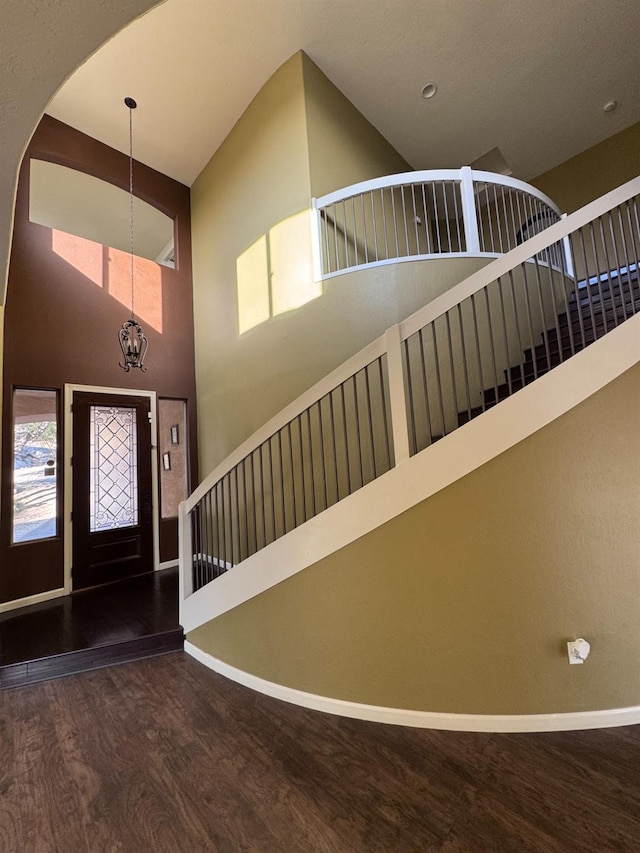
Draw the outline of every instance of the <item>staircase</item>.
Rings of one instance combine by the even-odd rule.
[[[640,311],[640,178],[636,178],[530,238],[437,298],[374,341],[298,398],[248,439],[204,480],[180,509],[180,623],[188,632],[340,549],[480,466],[581,402],[638,361],[636,323],[625,323]]]
[[[540,342],[535,347],[523,350],[523,361],[504,370],[505,382],[497,387],[485,388],[482,393],[482,405],[473,408],[470,413],[466,411],[458,412],[458,424],[461,426],[548,372],[635,314],[640,310],[640,285],[637,266],[632,264],[631,269],[626,269],[620,274],[613,270],[593,283],[579,282],[576,290],[572,293],[566,310],[558,314],[554,325],[540,334]]]

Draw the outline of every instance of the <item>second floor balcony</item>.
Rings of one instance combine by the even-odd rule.
[[[318,221],[318,265],[324,278],[375,266],[415,260],[468,257],[491,258],[504,254],[561,219],[562,215],[551,199],[529,184],[503,175],[463,167],[459,169],[419,171],[386,176],[355,184],[313,201]],[[561,244],[552,248],[545,260],[571,274],[570,266]]]

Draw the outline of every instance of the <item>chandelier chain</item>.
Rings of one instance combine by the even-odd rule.
[[[134,205],[133,182],[133,146],[132,111],[138,106],[133,98],[127,97],[123,101],[129,109],[129,187],[130,231],[130,267],[131,289],[131,318],[123,324],[118,334],[119,343],[123,356],[123,361],[119,365],[128,373],[133,367],[145,372],[144,360],[148,347],[148,341],[141,326],[135,319],[134,256]]]
[[[134,207],[133,184],[133,148],[132,117],[133,109],[129,106],[129,184],[130,206],[130,268],[131,290],[131,316],[134,320]]]

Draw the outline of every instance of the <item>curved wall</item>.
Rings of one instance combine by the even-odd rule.
[[[326,697],[384,707],[460,714],[553,714],[640,706],[640,457],[634,449],[640,425],[640,366],[636,366],[557,420],[446,489],[318,563],[188,634],[190,642],[224,663],[273,683]],[[579,635],[592,642],[591,656],[584,666],[568,666],[565,643]]]

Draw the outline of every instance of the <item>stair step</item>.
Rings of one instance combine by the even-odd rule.
[[[561,360],[557,353],[550,358],[551,364],[550,367],[546,355],[536,359],[535,371],[532,361],[525,361],[521,365],[513,366],[504,372],[507,383],[511,380],[512,385],[523,380],[526,384],[549,370],[557,366],[568,359],[571,355],[570,350],[565,357]]]
[[[592,305],[592,310],[587,306],[583,307],[580,312],[576,311],[571,311],[571,322],[574,326],[580,324],[580,315],[584,324],[596,322],[602,323],[606,320],[609,324],[614,324],[614,317],[621,321],[623,321],[636,313],[640,310],[640,298],[632,302],[628,301],[623,304],[622,302],[615,306],[607,306],[605,302]],[[558,325],[562,327],[570,325],[567,316],[559,314]]]
[[[606,320],[607,324],[614,325],[614,317],[621,321],[627,319],[640,311],[640,298],[633,300],[618,301],[615,305],[608,302],[600,302],[582,306],[580,310],[570,310],[570,316],[571,322],[574,326],[580,323],[580,316],[584,324],[596,322],[602,323]],[[558,326],[569,326],[569,320],[566,314],[559,315]]]
[[[178,629],[115,643],[62,653],[43,658],[7,665],[0,667],[0,688],[15,687],[122,663],[130,662],[171,652],[182,650],[184,645],[184,635],[182,629]]]
[[[461,426],[467,423],[484,412],[483,407],[472,407],[470,414],[468,410],[466,410],[458,413],[458,426]]]
[[[640,290],[639,286],[638,271],[629,273],[625,273],[621,276],[613,279],[594,283],[581,287],[571,295],[571,299],[576,301],[580,298],[585,300],[589,299],[589,294],[593,297],[607,294],[612,290],[614,292],[619,291],[621,286],[624,291],[630,288],[634,290]]]
[[[494,388],[485,389],[483,393],[483,399],[485,408],[492,407],[497,402],[501,402],[526,385],[531,384],[535,378],[532,373],[529,379],[525,378],[524,385],[521,379],[512,381],[511,388],[508,383],[504,383]],[[497,391],[497,400],[496,397],[496,389]]]
[[[620,281],[595,283],[571,295],[568,310],[558,314],[557,324],[541,333],[541,343],[523,350],[524,359],[521,364],[513,365],[504,370],[504,382],[497,386],[485,388],[482,393],[483,405],[458,413],[458,426],[463,425],[568,359],[636,313],[640,312],[640,284],[637,273],[631,275],[631,284],[626,276]]]
[[[584,341],[580,338],[574,336],[573,347],[568,335],[560,340],[560,347],[557,339],[549,340],[545,346],[545,342],[535,345],[535,354],[536,362],[547,358],[547,351],[549,356],[552,360],[557,359],[557,363],[567,360],[573,353],[581,350],[588,346],[596,340],[596,336],[592,335],[587,336]],[[531,348],[527,348],[524,352],[525,357],[523,363],[525,365],[533,363],[533,357]],[[558,357],[562,351],[562,358]],[[598,338],[604,336],[601,333]]]

